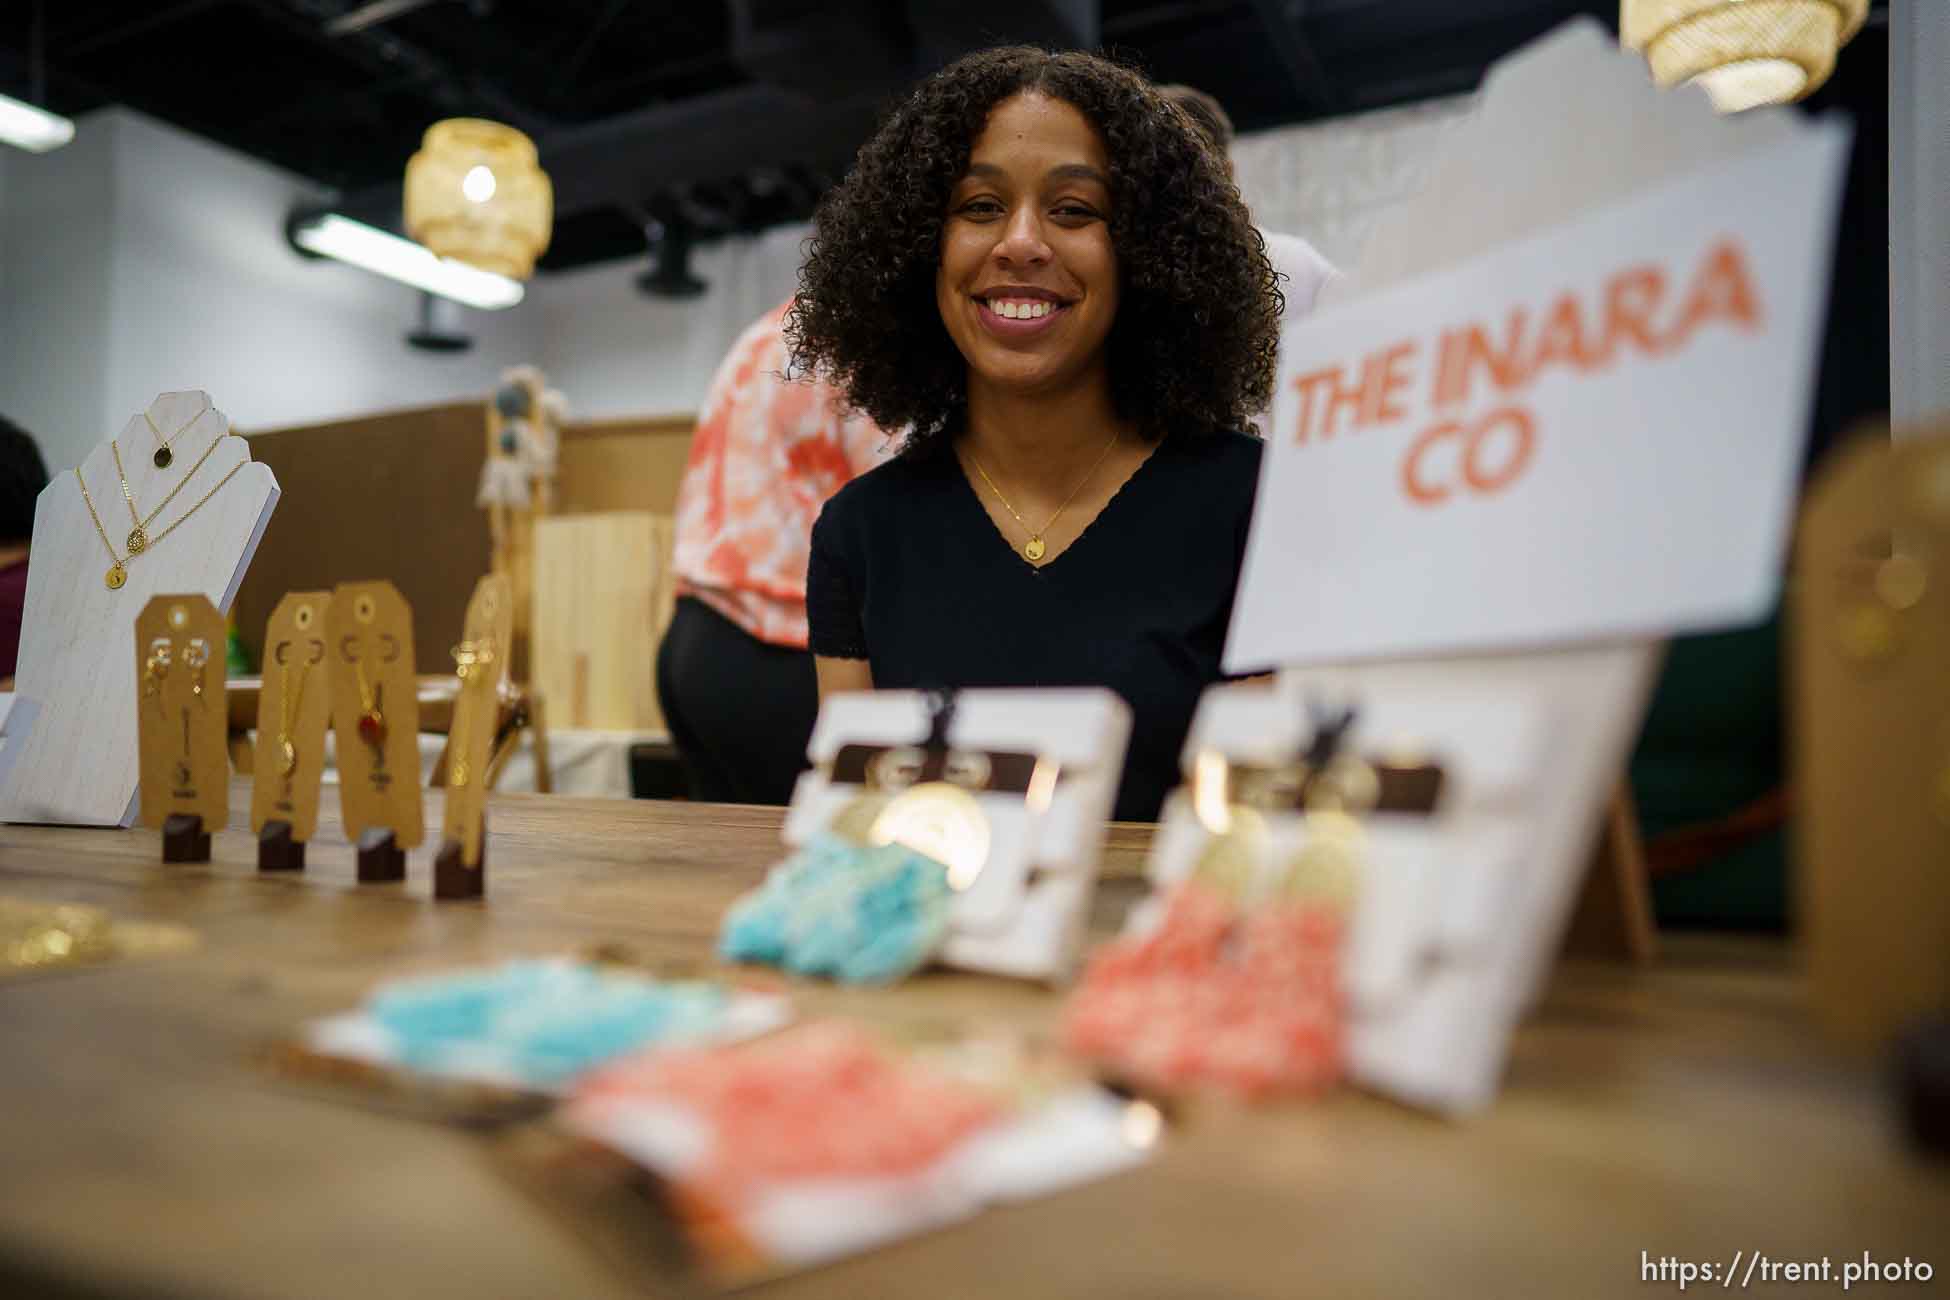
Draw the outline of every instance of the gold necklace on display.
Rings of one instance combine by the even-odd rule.
[[[114,439],[110,442],[121,488],[128,507],[133,527],[126,540],[125,547],[131,557],[141,553],[161,537],[150,539],[146,528],[188,483],[223,441],[224,435],[220,434],[165,497],[161,503],[145,517],[139,516],[119,453],[119,445]]]
[[[1041,561],[1047,550],[1043,535],[1094,476],[1118,441],[1114,436],[1088,472],[1039,529],[1032,528],[1010,503],[970,449],[968,453],[970,461],[996,498],[1029,536],[1020,548],[1022,556],[1032,563]]]
[[[132,550],[126,558],[118,555],[94,506],[85,481],[78,466],[73,472],[95,527],[111,559],[111,564],[104,576],[105,586],[111,590],[118,590],[125,584],[127,576],[126,566],[138,552]],[[234,467],[188,510],[152,538],[145,537],[144,550],[152,549],[199,510],[250,461],[246,459]]]
[[[278,736],[278,757],[279,775],[290,777],[298,766],[294,735],[297,719],[302,709],[302,699],[311,661],[307,659],[300,664],[294,692],[291,680],[291,668],[288,662],[282,665],[280,708],[280,728]]]
[[[200,409],[171,436],[165,439],[146,409],[141,413],[143,418],[160,444],[152,459],[157,468],[168,468],[173,461],[172,443],[200,420],[202,415],[211,410],[211,405],[206,397],[204,406]]]

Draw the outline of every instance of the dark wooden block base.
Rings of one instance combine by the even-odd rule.
[[[480,861],[472,867],[464,863],[461,841],[451,837],[443,839],[435,859],[433,897],[441,901],[479,898],[484,896],[487,839],[484,825],[482,827]]]
[[[387,883],[403,881],[406,875],[406,854],[397,844],[395,832],[389,829],[374,827],[362,833],[357,842],[357,880],[361,883]]]
[[[1950,1160],[1950,1018],[1940,1017],[1924,1023],[1902,1037],[1897,1049],[1897,1072],[1905,1123],[1912,1141],[1919,1150],[1940,1160]]]
[[[174,814],[166,817],[162,830],[162,860],[166,863],[196,863],[209,862],[211,855],[211,836],[204,831],[200,816],[188,814]]]
[[[258,867],[260,871],[303,871],[305,864],[305,843],[292,838],[292,825],[287,821],[275,819],[266,822],[260,831],[258,845]]]

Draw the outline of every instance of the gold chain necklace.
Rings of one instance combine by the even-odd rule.
[[[153,457],[153,462],[157,468],[168,468],[173,461],[172,443],[200,420],[203,415],[213,409],[206,396],[205,405],[200,409],[171,436],[165,439],[145,408],[142,415],[160,445]]]
[[[278,762],[280,776],[289,777],[295,771],[297,763],[294,734],[297,719],[302,709],[302,699],[311,661],[307,659],[300,663],[295,693],[291,683],[291,668],[288,661],[282,665]]]
[[[1039,529],[1032,528],[1014,508],[975,456],[971,447],[968,452],[969,459],[996,498],[1029,536],[1020,549],[1024,558],[1033,563],[1041,560],[1046,553],[1046,546],[1043,535],[1094,476],[1118,441],[1115,434],[1091,468]]]
[[[463,641],[452,649],[457,675],[464,693],[490,678],[486,670],[494,661],[493,642],[484,638],[478,641]],[[448,784],[450,788],[464,788],[472,776],[467,754],[467,741],[472,710],[457,696],[454,708],[454,724],[449,743],[451,752]],[[477,700],[473,708],[480,707]]]
[[[126,540],[126,549],[131,557],[141,553],[161,537],[151,539],[147,533],[147,527],[168,505],[197,472],[221,443],[226,435],[220,434],[165,497],[160,504],[145,517],[139,517],[119,453],[119,444],[112,439],[111,446],[121,488],[128,507],[133,527]]]
[[[84,478],[78,466],[73,472],[95,527],[111,559],[111,565],[104,576],[105,586],[111,590],[119,590],[126,581],[126,564],[138,553],[132,550],[126,560],[118,555],[94,506]],[[198,511],[239,471],[251,462],[248,458],[235,466],[192,506],[153,538],[145,538],[145,550],[151,549]]]

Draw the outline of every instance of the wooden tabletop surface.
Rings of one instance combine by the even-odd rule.
[[[0,826],[0,896],[97,904],[117,917],[185,924],[201,938],[191,953],[0,983],[0,1295],[260,1297],[620,1297],[677,1293],[670,1279],[616,1270],[510,1184],[473,1133],[320,1097],[270,1078],[252,1058],[310,1018],[350,1007],[381,977],[614,941],[659,962],[707,964],[719,916],[777,855],[778,809],[505,795],[492,802],[488,900],[435,906],[429,899],[431,841],[412,855],[406,885],[357,887],[332,798],[302,876],[257,875],[241,783],[210,865],[162,866],[156,833]],[[1756,940],[1676,939],[1653,968],[1567,964],[1518,1042],[1502,1098],[1471,1122],[1443,1123],[1350,1091],[1318,1104],[1249,1111],[1214,1105],[1189,1110],[1150,1167],[760,1288],[776,1297],[985,1296],[1119,1297],[1359,1295],[1553,1296],[1676,1294],[1677,1282],[1641,1283],[1642,1253],[1726,1265],[1738,1250],[1780,1260],[1831,1259],[1837,1292],[1843,1260],[1912,1258],[1950,1271],[1950,1174],[1905,1155],[1875,1072],[1825,1055],[1808,1027],[1786,949]],[[801,1007],[884,1023],[952,1018],[1047,1029],[1060,1002],[1054,994],[1006,981],[941,974],[882,991],[805,988]],[[1116,827],[1094,928],[1108,935],[1138,891],[1145,830]]]

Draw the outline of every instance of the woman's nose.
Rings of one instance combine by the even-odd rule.
[[[1006,227],[995,251],[998,261],[1018,265],[1032,265],[1044,263],[1050,259],[1051,251],[1043,236],[1040,214],[1030,205],[1021,205],[1010,214]]]

